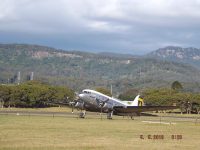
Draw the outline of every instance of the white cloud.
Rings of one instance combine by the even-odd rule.
[[[113,43],[113,48],[108,46],[109,49],[127,49],[129,50],[141,47],[141,49],[150,49],[154,48],[156,44],[150,44],[156,42],[161,46],[165,43],[183,43],[188,42],[188,45],[199,47],[198,43],[190,42],[199,35],[200,17],[200,0],[122,0],[108,0],[104,1],[100,0],[40,0],[2,0],[0,7],[0,32],[18,34],[20,33],[37,36],[43,35],[54,36],[58,38],[68,36],[73,37],[75,42],[77,39],[88,42],[88,43],[79,42],[83,45],[89,45],[89,41],[80,39],[80,37],[91,39],[95,41],[100,39],[108,45],[107,41],[121,43],[121,45],[116,44],[117,48]],[[98,42],[93,42],[97,44],[90,48],[93,49],[100,49],[102,48],[106,49],[106,46],[102,47],[102,43],[98,45]],[[109,34],[109,40],[107,39]]]

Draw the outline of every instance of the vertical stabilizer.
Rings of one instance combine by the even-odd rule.
[[[132,106],[138,106],[139,102],[139,99],[140,95],[137,95],[131,105]]]

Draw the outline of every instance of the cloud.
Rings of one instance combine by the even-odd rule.
[[[200,0],[158,0],[109,0],[105,1],[99,0],[77,0],[73,1],[69,0],[16,0],[2,0],[0,7],[0,33],[7,38],[0,37],[0,42],[16,42],[23,41],[28,43],[45,44],[56,47],[61,47],[67,49],[71,49],[105,51],[123,52],[132,53],[144,53],[168,44],[176,44],[182,46],[190,46],[199,47],[198,35],[200,34],[199,25],[200,27]]]

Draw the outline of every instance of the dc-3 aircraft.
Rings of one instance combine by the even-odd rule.
[[[140,99],[140,95],[137,95],[133,101],[122,101],[118,99],[111,97],[108,96],[96,91],[88,89],[84,89],[80,95],[79,93],[79,100],[75,102],[71,102],[72,108],[72,114],[73,112],[73,107],[74,107],[81,110],[79,118],[84,118],[86,114],[86,111],[99,112],[107,113],[107,119],[112,119],[113,114],[114,115],[129,116],[132,118],[136,115],[140,115],[141,112],[151,111],[162,110],[176,109],[178,107],[174,106],[145,106],[141,98]]]

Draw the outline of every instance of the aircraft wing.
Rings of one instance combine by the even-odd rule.
[[[115,113],[132,113],[145,112],[150,111],[165,110],[176,109],[180,107],[176,106],[128,106],[125,108],[121,106],[114,106],[113,109]]]

